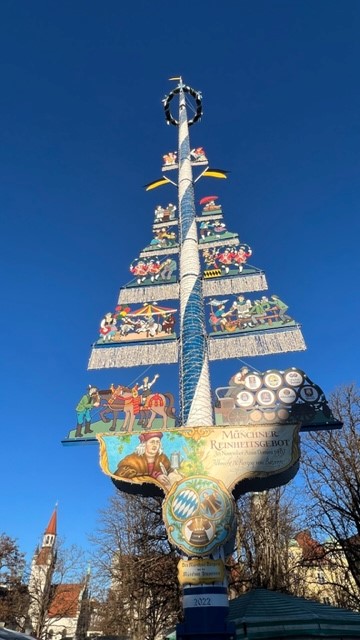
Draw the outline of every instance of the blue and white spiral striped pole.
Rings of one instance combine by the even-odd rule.
[[[179,175],[178,180],[180,267],[180,396],[181,424],[185,426],[199,427],[213,425],[213,412],[212,408],[204,306],[196,220],[194,189],[191,161],[189,133],[189,126],[201,116],[201,95],[183,83],[180,77],[179,85],[164,101],[167,122],[179,126],[178,149]],[[182,640],[235,640],[234,629],[227,624],[228,605],[227,590],[225,582],[211,585],[187,585],[183,591],[184,621],[177,626],[177,639]],[[195,99],[197,108],[196,117],[188,121],[186,105],[186,97],[188,93]],[[179,121],[172,117],[170,113],[169,103],[175,94],[179,94]]]
[[[179,122],[178,151],[179,173],[178,181],[180,244],[180,405],[182,425],[193,426],[211,426],[213,421],[206,333],[204,307],[202,292],[201,273],[195,212],[194,188],[190,153],[189,126],[186,105],[186,94],[190,88],[184,86],[180,79],[179,88]]]

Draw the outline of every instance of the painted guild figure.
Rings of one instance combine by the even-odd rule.
[[[247,299],[242,295],[238,295],[229,308],[225,308],[228,300],[219,300],[213,299],[209,302],[211,309],[209,319],[210,324],[213,331],[231,332],[259,327],[271,327],[273,323],[282,324],[293,322],[293,320],[287,313],[288,306],[276,296],[272,295],[270,299],[265,294],[260,298],[253,301]]]
[[[139,437],[140,442],[134,453],[128,454],[124,459],[120,461],[114,475],[121,478],[127,478],[139,482],[145,482],[155,478],[167,492],[173,484],[181,480],[182,476],[177,470],[173,470],[169,459],[163,452],[161,444],[163,433],[159,432],[142,433]]]
[[[217,262],[218,253],[219,253],[215,248],[211,248],[209,249],[205,249],[203,252],[203,256],[205,264],[208,269],[217,269],[219,268]]]
[[[223,222],[214,221],[211,225],[212,233],[214,235],[218,238],[220,238],[222,234],[226,233],[227,229],[225,223]]]
[[[177,262],[171,258],[167,258],[161,262],[158,256],[153,256],[151,257],[135,259],[130,266],[130,271],[136,278],[137,284],[148,284],[156,282],[160,280],[171,280],[173,274],[177,269]],[[173,240],[172,234],[169,238],[165,238],[156,242],[170,242],[170,247]],[[157,244],[158,248],[162,248],[161,244]]]
[[[161,333],[162,329],[162,324],[158,321],[152,316],[143,320],[142,319],[142,324],[140,328],[140,331],[145,331],[146,335],[146,337],[156,337],[158,333]]]
[[[251,312],[251,301],[244,298],[244,296],[238,296],[236,300],[232,304],[228,311],[224,313],[224,318],[226,318],[226,322],[222,323],[221,330],[230,332],[254,326],[252,323]]]
[[[169,203],[166,208],[165,208],[160,205],[157,206],[154,213],[155,213],[155,223],[164,222],[166,222],[175,219],[176,213],[177,208],[175,204]]]
[[[177,264],[175,260],[170,258],[167,258],[160,266],[160,276],[162,280],[170,280],[172,277],[173,273],[177,268]]]
[[[119,414],[124,413],[125,417],[121,422],[121,431],[131,433],[137,419],[137,424],[145,429],[150,429],[155,418],[161,420],[161,428],[166,429],[168,422],[168,418],[173,419],[175,414],[174,403],[174,396],[170,393],[161,393],[151,390],[159,376],[157,373],[150,382],[148,377],[144,377],[142,385],[135,384],[131,388],[123,385],[111,385],[109,391],[104,393],[102,397],[104,403],[100,411],[100,418],[105,423],[111,423],[107,431],[116,431]]]
[[[143,321],[143,325],[141,326],[141,330],[146,332],[147,337],[155,337],[162,329],[162,325],[158,322],[154,321],[156,320],[152,316],[146,320]]]
[[[132,431],[136,416],[139,414],[141,405],[141,397],[139,396],[137,384],[132,388],[119,385],[116,387],[112,384],[110,388],[111,393],[111,397],[108,401],[108,408],[114,413],[115,410],[120,410],[125,412],[125,418],[123,424],[123,430],[126,431],[133,432]],[[100,414],[102,419],[107,422],[104,418],[108,412],[105,408]],[[116,419],[114,419],[113,424],[110,430],[115,430],[116,426]]]
[[[207,158],[204,151],[203,147],[199,147],[191,150],[190,155],[193,162],[207,162]]]
[[[226,319],[226,315],[227,315],[226,311],[225,304],[229,300],[221,300],[211,299],[209,303],[211,307],[210,316],[210,323],[212,327],[212,330],[216,332],[220,329],[221,331],[225,331]]]
[[[288,309],[288,305],[284,302],[276,295],[271,295],[269,303],[271,309],[276,311],[280,321],[284,324],[289,323],[292,319],[286,312]]]
[[[212,234],[211,233],[210,222],[205,220],[200,223],[200,238],[203,239],[204,239]]]
[[[133,262],[130,266],[130,272],[136,277],[137,281],[138,285],[139,284],[145,281],[147,277],[148,271],[148,266],[147,262],[143,259],[139,259]]]
[[[150,242],[150,247],[161,248],[161,231],[159,230],[157,231],[155,231],[154,237]]]
[[[147,274],[150,278],[151,282],[157,281],[160,276],[161,265],[159,260],[151,259],[150,259],[148,263],[148,267]]]
[[[273,322],[280,322],[284,324],[292,321],[292,318],[285,313],[289,307],[276,296],[271,296],[271,299],[264,295],[260,300],[255,300],[252,306],[253,321],[255,320],[256,324],[265,324],[272,325]]]
[[[236,273],[235,268],[238,273],[241,273],[247,260],[252,254],[251,248],[248,245],[244,244],[235,246],[208,249],[203,251],[203,257],[207,268],[222,268],[222,275],[231,275]],[[216,231],[218,231],[217,237],[221,237],[222,233],[226,233],[226,229],[222,226],[218,228],[214,227],[210,233],[216,234]],[[201,237],[205,237],[201,233],[201,224],[200,226],[200,233]]]
[[[162,246],[172,246],[176,241],[176,233],[173,231],[168,231],[164,226],[158,233],[158,238]]]
[[[161,222],[163,221],[164,213],[165,210],[164,209],[161,205],[158,205],[155,210],[155,223],[157,222]]]
[[[166,208],[165,213],[165,220],[173,220],[175,217],[177,208],[175,204],[169,203]]]
[[[93,433],[91,426],[91,409],[100,406],[100,397],[97,388],[89,385],[88,392],[81,398],[76,407],[77,420],[77,424],[75,433],[75,437],[82,437],[87,434]],[[81,432],[84,426],[84,434]]]
[[[150,381],[149,382],[149,378],[147,375],[143,380],[143,381],[142,385],[138,386],[137,390],[138,392],[142,391],[141,398],[141,405],[145,405],[146,401],[146,398],[150,395],[151,391],[150,391],[152,387],[160,376],[158,375],[160,374],[155,374],[154,378]]]
[[[164,227],[155,231],[154,237],[150,243],[150,247],[154,247],[160,249],[173,246],[176,242],[176,233],[173,231],[169,231]]]
[[[215,201],[218,200],[218,196],[214,195],[215,196],[207,196],[202,198],[199,202],[200,205],[203,205],[202,213],[205,214],[213,212],[219,213],[223,212],[222,211],[221,205],[216,204]]]
[[[136,324],[131,318],[125,317],[121,319],[121,323],[119,327],[118,332],[115,337],[115,340],[120,340],[136,330]]]
[[[174,152],[170,152],[166,154],[163,155],[163,157],[164,165],[167,166],[176,164],[177,160],[177,153],[175,150]]]
[[[166,334],[170,334],[174,332],[174,328],[176,320],[174,314],[170,313],[165,316],[165,317],[163,321],[162,328],[162,329]]]
[[[242,295],[239,295],[236,299],[232,304],[231,309],[230,307],[230,312],[235,315],[235,319],[250,318],[251,310],[252,305],[251,300],[247,299]]]
[[[249,373],[249,371],[248,367],[242,367],[242,369],[238,372],[231,378],[229,383],[230,387],[230,393],[232,387],[236,387],[236,394],[238,391],[238,387],[240,386],[244,386],[244,383],[245,379]]]
[[[203,209],[203,213],[209,213],[219,211],[221,212],[221,205],[216,204],[214,199],[213,199],[208,202],[205,205]]]
[[[230,270],[230,267],[232,264],[233,259],[234,255],[230,248],[228,247],[218,254],[218,260],[221,265],[221,268],[224,270],[225,274],[228,274]]]
[[[267,296],[262,296],[260,300],[255,300],[252,304],[251,310],[252,320],[255,325],[259,324],[263,325],[266,324],[266,316],[267,312],[270,308]]]
[[[111,312],[107,312],[103,318],[100,323],[100,337],[104,342],[112,340],[117,331],[117,321],[115,316]]]
[[[244,245],[240,245],[240,247],[234,252],[233,257],[233,261],[238,267],[240,273],[243,269],[244,265],[249,257],[251,257],[252,253],[252,251],[250,247]]]
[[[116,308],[116,312],[113,314],[108,313],[104,318],[108,323],[111,322],[110,328],[107,334],[105,328],[102,330],[106,333],[105,338],[101,333],[98,345],[106,341],[113,342],[131,341],[145,340],[149,338],[167,338],[172,334],[175,323],[175,317],[171,316],[178,310],[167,307],[158,307],[155,302],[151,304],[146,304],[142,307],[134,310],[130,307],[121,305]]]
[[[224,222],[217,220],[212,219],[206,220],[201,221],[200,226],[200,241],[208,239],[209,240],[215,238],[221,238],[224,234],[228,233],[226,226]]]

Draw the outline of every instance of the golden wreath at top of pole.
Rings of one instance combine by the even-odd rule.
[[[170,80],[179,80],[179,84],[162,101],[164,105],[165,114],[167,125],[172,124],[177,127],[179,123],[172,115],[170,111],[170,103],[174,96],[180,93],[181,90],[186,93],[188,93],[194,98],[196,105],[196,112],[193,118],[191,118],[188,122],[189,127],[200,119],[203,113],[202,108],[202,94],[189,86],[183,84],[181,76],[174,78],[170,78]]]

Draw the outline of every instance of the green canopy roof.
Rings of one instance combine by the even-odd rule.
[[[0,640],[35,640],[35,638],[29,635],[18,632],[11,629],[8,629],[4,627],[0,627]]]
[[[253,640],[280,638],[297,638],[298,640],[308,638],[360,638],[360,614],[350,611],[323,604],[310,600],[263,589],[255,589],[231,601],[230,606],[229,620],[236,623],[236,639]]]

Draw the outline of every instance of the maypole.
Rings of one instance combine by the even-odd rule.
[[[178,127],[178,150],[163,155],[162,177],[147,185],[147,192],[164,185],[178,188],[178,204],[157,205],[154,212],[153,236],[130,265],[132,280],[121,289],[115,310],[106,312],[100,322],[98,338],[93,346],[88,366],[90,370],[179,364],[180,418],[176,419],[174,395],[158,388],[159,373],[131,382],[122,378],[103,390],[91,383],[76,405],[76,422],[64,443],[100,441],[100,466],[120,491],[148,496],[163,496],[163,518],[169,541],[181,554],[178,569],[179,581],[183,588],[184,621],[177,626],[177,640],[230,640],[235,631],[227,621],[228,603],[225,558],[232,554],[236,530],[235,499],[249,491],[261,491],[287,483],[297,473],[300,456],[300,431],[340,428],[341,424],[332,416],[323,391],[302,371],[294,367],[281,371],[273,369],[261,373],[246,366],[232,374],[227,384],[215,389],[213,401],[210,385],[209,361],[260,356],[306,349],[300,326],[288,313],[288,305],[277,295],[267,293],[268,285],[263,271],[248,262],[253,250],[234,232],[228,231],[217,195],[204,195],[199,201],[200,209],[196,213],[194,185],[201,178],[226,178],[226,171],[210,168],[203,148],[190,149],[189,127],[202,116],[202,98],[199,92],[184,84],[180,76],[177,85],[163,101],[167,123]],[[172,116],[169,105],[176,95],[179,101],[178,120]],[[195,101],[195,115],[188,120],[187,97]],[[177,181],[167,176],[172,172],[177,172]]]
[[[194,188],[188,118],[186,104],[186,93],[196,93],[184,85],[181,77],[179,80],[178,163],[179,242],[180,246],[179,256],[180,276],[180,329],[179,376],[181,425],[199,427],[212,425],[214,420],[212,407],[204,305],[202,289],[201,268],[198,245]],[[205,584],[185,585],[183,589],[184,622],[177,630],[178,638],[194,639],[205,633],[210,637],[225,640],[234,636],[234,630],[226,624],[228,608],[226,579],[214,582],[211,586]],[[211,610],[198,607],[196,603],[202,601],[212,602]],[[199,102],[202,96],[196,94]]]
[[[180,245],[180,399],[181,425],[196,426],[208,426],[213,424],[213,413],[212,409],[203,296],[202,294],[201,269],[198,247],[198,238],[196,220],[193,176],[190,152],[189,126],[186,105],[186,93],[191,91],[185,86],[180,77],[179,90],[178,152],[179,164],[178,189]]]

